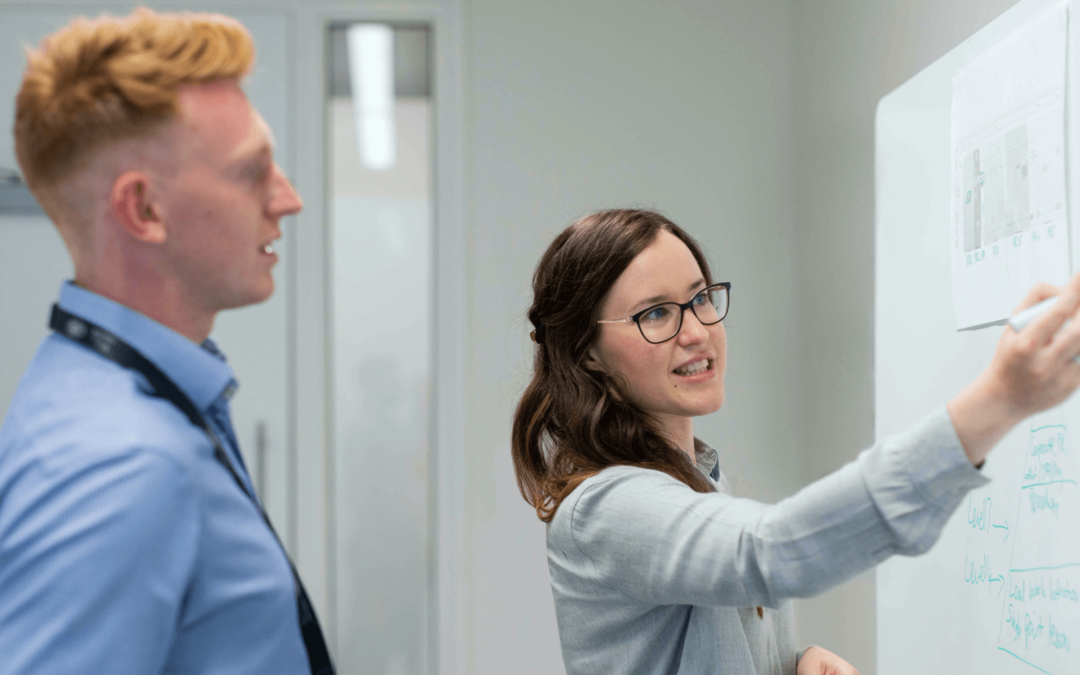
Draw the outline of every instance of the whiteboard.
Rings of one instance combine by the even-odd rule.
[[[1072,452],[1080,438],[1080,398],[1074,396],[1065,405],[1020,424],[992,452],[983,470],[992,484],[973,492],[954,513],[935,548],[921,558],[892,557],[877,572],[877,672],[881,675],[920,673],[1049,674],[1080,673],[1080,452]],[[988,26],[878,102],[875,136],[875,432],[877,439],[900,432],[955,395],[987,366],[1003,328],[959,332],[955,329],[950,266],[950,118],[953,76],[1021,25],[1056,4],[1051,0],[1023,0]],[[1069,2],[1067,121],[1068,176],[1078,176],[1077,103],[1080,2]],[[1069,214],[1080,208],[1077,180],[1068,181]],[[1072,227],[1069,252],[1075,272],[1080,234]],[[1046,460],[1053,457],[1055,480],[1040,479]]]

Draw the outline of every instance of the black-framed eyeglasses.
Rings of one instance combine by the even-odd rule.
[[[599,323],[609,323],[632,322],[636,323],[644,339],[653,344],[658,344],[674,338],[681,329],[684,314],[687,309],[691,310],[703,325],[712,325],[720,322],[725,318],[729,308],[730,282],[721,282],[709,286],[700,291],[687,303],[667,302],[651,306],[627,318],[596,321]]]

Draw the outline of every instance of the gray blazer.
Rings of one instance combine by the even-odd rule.
[[[717,467],[714,451],[699,453],[699,467],[717,482],[718,493],[701,494],[661,472],[633,467],[611,467],[584,481],[560,506],[547,531],[548,562],[564,662],[568,675],[619,674],[672,674],[795,675],[798,653],[793,640],[791,598],[814,596],[878,564],[893,554],[915,555],[928,551],[967,492],[988,482],[965,456],[944,406],[906,432],[878,442],[845,467],[773,505],[733,497]],[[757,606],[766,607],[764,620],[758,616]]]

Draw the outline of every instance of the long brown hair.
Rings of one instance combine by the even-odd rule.
[[[708,285],[713,281],[701,247],[683,230],[663,216],[653,211],[621,209],[597,212],[579,219],[557,236],[543,256],[533,276],[534,301],[526,316],[537,328],[533,376],[515,411],[512,433],[512,455],[518,486],[525,500],[535,507],[540,520],[550,522],[561,502],[585,479],[611,465],[630,465],[662,471],[702,493],[713,489],[685,454],[663,437],[655,420],[618,393],[620,385],[611,375],[584,367],[588,349],[598,337],[598,313],[606,295],[632,260],[653,242],[660,231],[668,231],[688,245]]]

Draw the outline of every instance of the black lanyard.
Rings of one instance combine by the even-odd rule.
[[[293,576],[300,628],[312,675],[334,675],[334,671],[319,623],[296,569],[276,534],[266,512],[238,474],[216,434],[195,405],[164,373],[138,351],[110,332],[82,318],[69,313],[54,304],[49,324],[51,329],[61,335],[90,348],[99,354],[123,367],[140,372],[154,388],[154,395],[169,401],[188,417],[191,423],[203,430],[213,445],[216,459],[225,466],[243,492],[254,504],[284,553]]]

